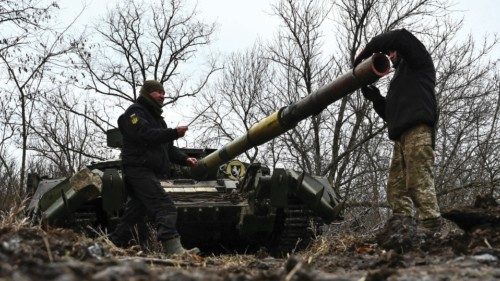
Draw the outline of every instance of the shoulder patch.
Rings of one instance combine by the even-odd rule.
[[[139,121],[139,117],[134,113],[130,115],[130,120],[133,125],[137,124]]]

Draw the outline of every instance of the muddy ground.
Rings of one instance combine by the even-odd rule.
[[[383,248],[377,243],[374,235],[354,236],[328,234],[318,238],[310,248],[282,259],[273,258],[267,255],[265,251],[250,255],[221,255],[164,257],[159,254],[147,254],[134,247],[127,249],[116,248],[103,236],[96,239],[86,238],[70,230],[30,226],[28,221],[11,216],[3,215],[0,224],[0,280],[187,280],[326,280],[500,280],[500,206],[493,204],[447,211],[444,216],[457,222],[464,230],[448,225],[449,233],[444,233],[439,237],[428,238],[424,239],[420,237],[413,247],[389,247]]]

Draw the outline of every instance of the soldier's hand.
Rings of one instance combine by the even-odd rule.
[[[353,68],[354,68],[358,65],[365,59],[366,55],[366,51],[364,48],[355,58],[353,62]]]
[[[180,126],[176,127],[177,134],[179,138],[183,137],[188,129],[188,127],[186,126]]]
[[[379,89],[373,85],[369,85],[367,86],[363,86],[361,89],[361,91],[364,97],[369,100],[372,101],[373,101],[379,97],[381,96]]]
[[[198,163],[197,159],[192,157],[190,157],[186,159],[186,163],[188,166],[193,167],[197,165]]]

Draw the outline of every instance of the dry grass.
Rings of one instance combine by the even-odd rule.
[[[25,216],[25,211],[27,204],[27,200],[24,200],[19,203],[16,203],[7,210],[5,211],[0,211],[0,228],[10,228],[16,231],[22,228],[26,227],[30,224],[30,220]]]
[[[106,233],[100,229],[96,229],[92,228],[89,227],[92,232],[97,236],[94,240],[97,242],[101,243],[109,252],[111,254],[114,256],[126,256],[130,255],[130,251],[127,250],[129,249],[124,249],[116,246],[109,238],[107,233]],[[141,250],[140,249],[136,249],[133,254],[137,254],[137,252]]]
[[[211,262],[215,264],[220,266],[225,269],[232,268],[239,268],[244,267],[251,263],[256,261],[257,260],[255,256],[251,255],[241,255],[237,254],[235,255],[228,255],[212,256],[209,258]]]
[[[363,242],[363,240],[358,236],[347,234],[338,234],[336,235],[329,234],[318,237],[307,249],[298,253],[299,256],[308,263],[311,263],[319,257],[322,256],[333,256],[341,254],[348,252],[352,252],[361,253],[372,252],[376,249],[376,245]]]

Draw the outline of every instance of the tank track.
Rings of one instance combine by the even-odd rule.
[[[271,247],[273,254],[280,256],[306,248],[312,241],[315,237],[321,234],[322,219],[318,217],[299,200],[294,198],[289,204],[287,208],[277,210],[277,231],[275,234]]]
[[[95,236],[95,231],[99,228],[106,227],[108,222],[105,215],[98,205],[101,202],[96,202],[94,201],[84,205],[80,208],[70,213],[70,215],[62,222],[62,226],[70,227],[78,231],[84,232],[90,234],[94,234]]]

